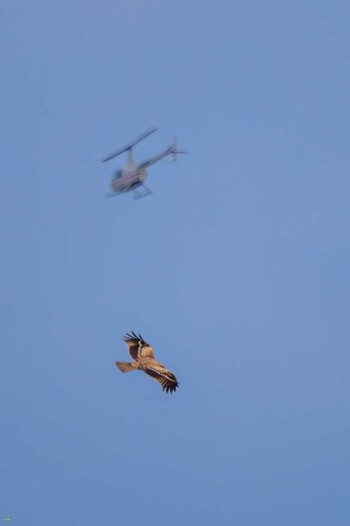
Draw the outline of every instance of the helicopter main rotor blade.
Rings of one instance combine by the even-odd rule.
[[[138,137],[133,141],[120,149],[119,149],[108,156],[108,157],[104,158],[102,162],[106,162],[110,160],[124,152],[130,150],[137,144],[146,138],[153,133],[159,129],[156,127],[152,127],[146,131]]]

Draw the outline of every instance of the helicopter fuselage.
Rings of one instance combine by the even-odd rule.
[[[128,167],[117,170],[113,176],[111,182],[111,188],[112,192],[125,192],[130,191],[134,189],[143,184],[147,176],[147,172],[145,168],[142,168],[135,166],[131,167]]]

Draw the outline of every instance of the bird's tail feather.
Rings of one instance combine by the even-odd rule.
[[[115,364],[119,369],[120,371],[124,373],[132,371],[136,370],[135,369],[130,362],[115,362]]]

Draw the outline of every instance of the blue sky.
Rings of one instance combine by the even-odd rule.
[[[0,5],[1,111],[1,343],[1,436],[0,515],[10,514],[13,526],[140,525],[236,524],[240,526],[349,526],[349,501],[349,239],[350,5],[344,1],[179,1],[23,2],[13,0]],[[175,133],[190,153],[176,164],[158,164],[150,170],[148,184],[154,194],[137,202],[129,195],[106,200],[111,172],[123,162],[123,157],[102,165],[101,158],[154,124],[161,129],[135,150],[136,159],[143,160],[168,144]],[[131,330],[139,332],[154,346],[156,357],[175,373],[182,385],[174,395],[165,395],[156,383],[139,373],[122,376],[112,362],[128,358],[121,336]]]

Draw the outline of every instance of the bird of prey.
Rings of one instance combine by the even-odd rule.
[[[171,393],[175,391],[179,384],[175,376],[160,363],[154,359],[153,349],[149,344],[145,342],[141,335],[137,336],[133,331],[131,334],[125,334],[124,341],[128,347],[128,351],[133,360],[132,362],[115,362],[116,366],[124,373],[139,370],[144,371],[149,376],[159,383],[164,391]]]

